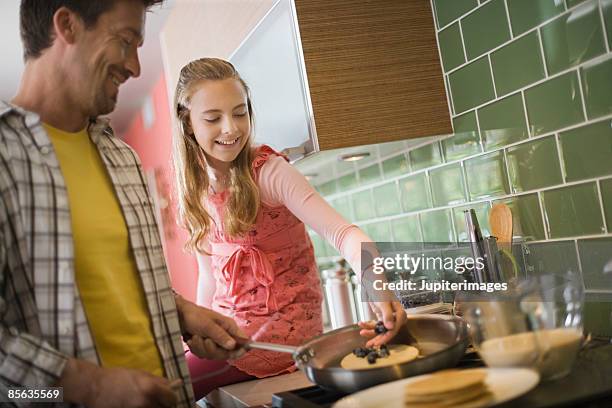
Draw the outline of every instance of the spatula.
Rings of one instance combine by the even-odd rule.
[[[512,213],[509,207],[506,204],[500,203],[494,205],[491,210],[489,216],[489,222],[491,229],[492,235],[496,237],[498,244],[504,244],[504,247],[512,243],[513,225]]]

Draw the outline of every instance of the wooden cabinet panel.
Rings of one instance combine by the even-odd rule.
[[[452,130],[440,63],[430,2],[425,0],[295,0],[303,51],[319,144],[321,150],[426,136],[449,134]]]

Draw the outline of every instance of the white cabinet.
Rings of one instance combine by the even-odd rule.
[[[304,82],[303,63],[295,26],[291,0],[281,0],[276,2],[270,11],[229,58],[250,88],[255,116],[255,142],[267,144],[278,150],[299,146],[304,146],[309,152],[314,148],[310,142],[314,133],[311,122],[310,105],[308,101],[307,88]]]

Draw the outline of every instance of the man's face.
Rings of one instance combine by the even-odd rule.
[[[76,87],[78,109],[83,110],[87,116],[94,117],[112,112],[116,106],[119,88],[128,78],[140,76],[140,64],[138,56],[138,49],[143,42],[145,15],[145,7],[140,0],[117,1],[113,8],[99,17],[95,25],[84,32],[75,45],[76,54],[74,71],[77,78]]]

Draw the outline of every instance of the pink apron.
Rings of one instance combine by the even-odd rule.
[[[212,309],[232,318],[253,340],[292,345],[299,345],[322,332],[321,308],[322,294],[312,244],[303,223],[284,206],[271,208],[261,204],[254,228],[242,237],[230,238],[224,235],[222,217],[228,192],[209,195],[208,204],[215,222],[209,237],[212,255],[212,270],[217,284]],[[252,376],[264,377],[296,370],[291,355],[260,350],[251,350],[242,357],[229,363]],[[256,158],[252,165],[256,180],[261,166],[273,155],[281,155],[266,145],[256,148]]]

